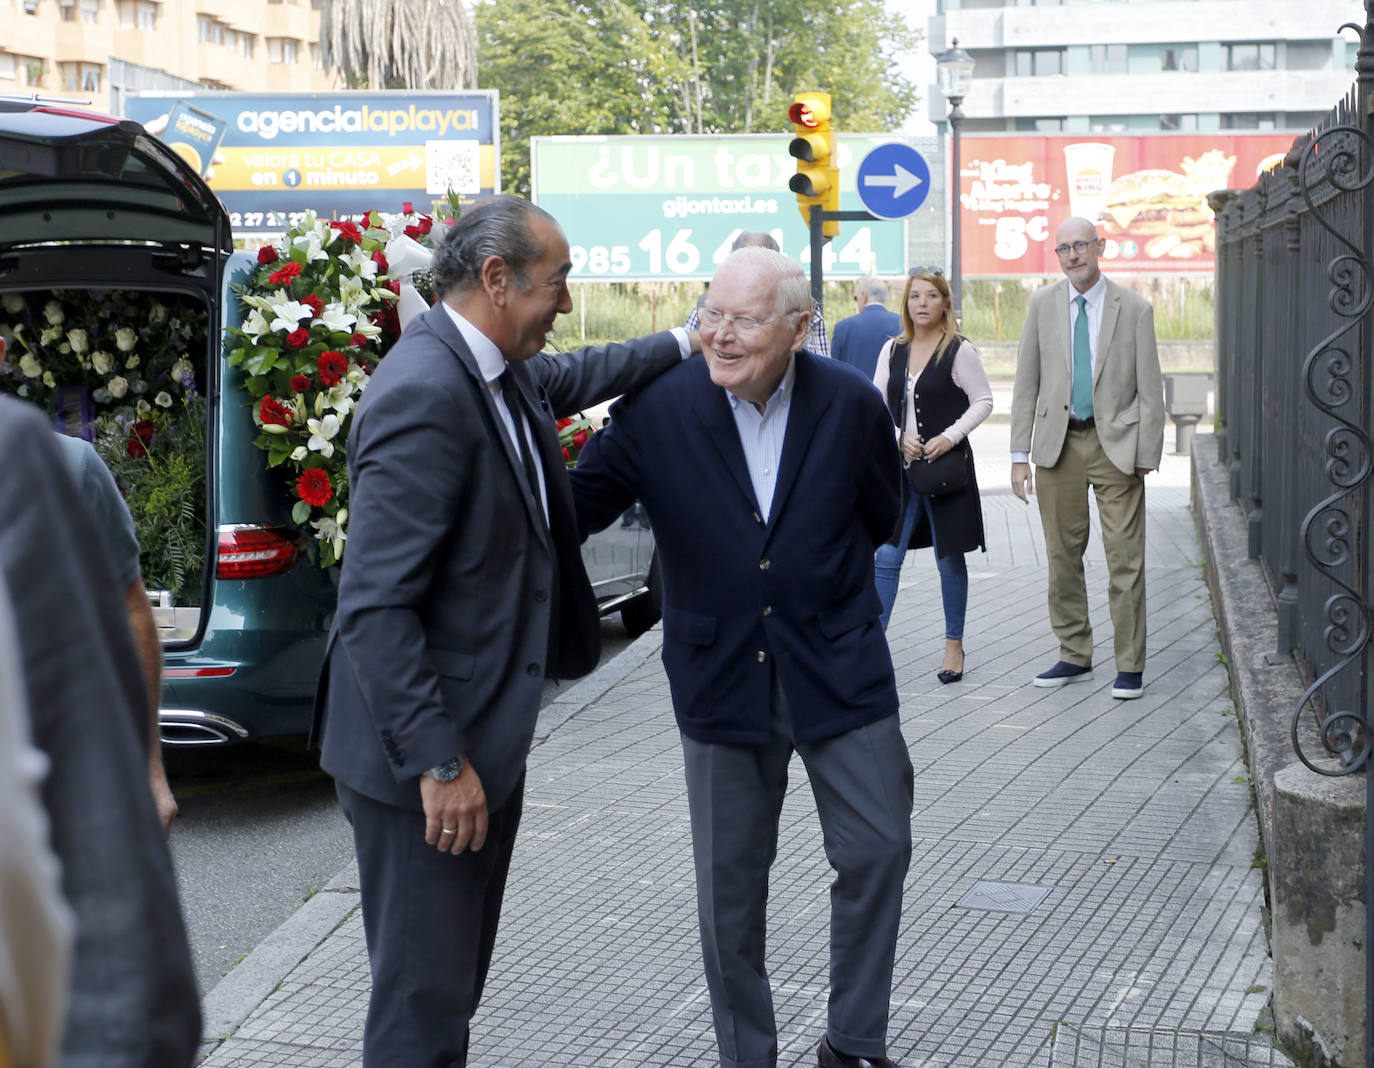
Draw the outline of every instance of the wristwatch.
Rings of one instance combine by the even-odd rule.
[[[452,781],[461,775],[465,762],[464,757],[460,755],[424,772],[425,775],[437,781],[444,782]]]

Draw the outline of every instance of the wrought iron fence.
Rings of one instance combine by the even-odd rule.
[[[1308,686],[1291,714],[1291,736],[1297,756],[1314,772],[1333,776],[1374,769],[1370,702],[1374,655],[1374,479],[1374,309],[1374,120],[1374,0],[1366,0],[1366,26],[1350,26],[1361,33],[1356,86],[1318,128],[1296,141],[1283,162],[1249,189],[1212,195],[1217,214],[1218,448],[1230,472],[1230,493],[1247,515],[1250,557],[1259,560],[1269,579],[1278,613],[1277,658],[1296,657]],[[1374,1068],[1374,951],[1374,772],[1366,780],[1365,881],[1366,929],[1366,1065]],[[1340,759],[1333,763],[1303,749],[1307,717],[1314,717],[1323,747]]]
[[[1293,720],[1295,744],[1300,717],[1311,713],[1323,727],[1323,743],[1354,771],[1370,756],[1369,718],[1374,644],[1371,640],[1371,544],[1374,540],[1371,431],[1374,426],[1374,276],[1374,148],[1367,105],[1374,95],[1374,29],[1365,26],[1356,86],[1318,129],[1296,141],[1285,161],[1247,190],[1213,195],[1218,212],[1218,445],[1230,472],[1230,490],[1247,517],[1250,555],[1260,561],[1271,583],[1279,616],[1278,656],[1295,655],[1311,683]]]

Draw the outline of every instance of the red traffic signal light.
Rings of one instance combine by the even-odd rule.
[[[838,168],[834,160],[835,139],[831,127],[830,98],[828,94],[807,92],[796,95],[788,111],[788,118],[794,125],[796,134],[789,146],[789,154],[798,160],[797,171],[789,181],[789,189],[797,194],[799,211],[808,223],[810,206],[817,205],[827,212],[839,211]],[[822,233],[826,238],[837,236],[839,228],[838,220],[823,220]]]

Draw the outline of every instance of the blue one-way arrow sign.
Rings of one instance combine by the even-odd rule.
[[[892,143],[879,146],[868,153],[860,164],[857,176],[857,191],[867,211],[880,218],[899,219],[914,213],[924,201],[930,190],[930,170],[924,158],[914,149],[904,144]]]

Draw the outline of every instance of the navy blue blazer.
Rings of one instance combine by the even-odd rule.
[[[869,303],[855,315],[842,320],[835,325],[831,347],[832,358],[853,365],[872,382],[879,352],[885,342],[901,333],[901,321],[899,316],[881,305]]]
[[[794,737],[799,742],[815,742],[896,713],[898,698],[873,575],[873,552],[891,536],[899,517],[901,467],[889,416],[880,393],[850,368],[804,351],[797,353],[794,388],[769,521],[760,513],[726,391],[711,381],[705,358],[697,355],[611,407],[611,423],[591,438],[571,476],[581,535],[608,526],[636,497],[643,503],[657,539],[663,581],[664,644],[662,653],[680,729],[688,736],[704,742],[755,745],[769,741],[772,675],[775,670],[789,705]]]

